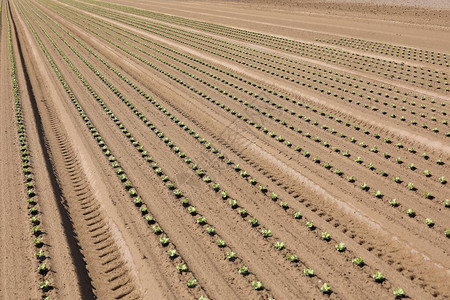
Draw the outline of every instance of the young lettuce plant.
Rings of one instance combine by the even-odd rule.
[[[245,275],[249,274],[248,269],[248,267],[247,266],[243,266],[241,267],[240,267],[238,271],[239,273],[240,274],[245,276]]]
[[[161,244],[161,245],[166,246],[169,244],[170,239],[166,236],[161,236],[159,239],[159,240]]]
[[[38,270],[40,274],[44,274],[45,275],[48,271],[47,265],[48,264],[44,263],[38,266]]]
[[[172,259],[176,258],[178,255],[176,250],[174,249],[170,249],[172,250],[168,250],[169,257]]]
[[[234,209],[238,207],[238,201],[235,199],[231,199],[230,198],[229,203],[231,207],[232,208]]]
[[[190,288],[192,288],[196,286],[197,282],[198,281],[194,278],[193,278],[189,280],[188,280],[186,285]]]
[[[177,263],[176,268],[180,273],[185,272],[189,269],[188,268],[186,264],[178,264]]]
[[[342,252],[346,250],[346,247],[344,243],[342,242],[336,245],[335,246],[336,250],[340,252]]]
[[[240,209],[238,211],[241,216],[241,217],[245,218],[248,214],[247,210],[244,208]]]
[[[324,283],[320,289],[324,294],[330,294],[331,292],[331,288],[328,283]]]
[[[43,281],[45,282],[41,282],[39,283],[40,289],[41,289],[45,292],[49,291],[51,288],[50,281],[48,280]]]
[[[289,208],[289,206],[288,202],[280,202],[280,206],[284,209],[285,209],[285,210]]]
[[[43,238],[35,238],[34,241],[36,247],[39,248],[43,246],[44,245],[43,240]]]
[[[301,219],[302,217],[302,213],[299,211],[298,211],[294,213],[294,218],[297,219]]]
[[[228,251],[230,252],[226,252],[226,256],[228,260],[233,261],[236,259],[236,253],[232,251]]]
[[[331,239],[331,238],[330,234],[326,232],[322,232],[321,236],[323,240],[328,241],[332,240]]]
[[[435,197],[430,193],[432,192],[424,192],[424,197],[427,199],[432,199]]]
[[[384,281],[385,279],[384,275],[380,272],[377,272],[372,276],[376,282],[380,283]]]
[[[309,277],[313,277],[314,275],[314,270],[312,269],[304,269],[304,275],[308,276]]]
[[[162,229],[158,226],[157,225],[153,225],[152,228],[157,235],[162,233]]]
[[[394,207],[400,206],[399,205],[398,200],[395,198],[390,201],[389,202],[390,205]]]
[[[397,288],[393,291],[393,295],[394,294],[396,298],[402,298],[406,297],[406,293],[405,292],[402,288],[399,287]]]
[[[220,248],[222,248],[226,246],[226,242],[224,240],[220,239],[216,241],[218,242],[217,243]]]
[[[261,232],[262,233],[264,237],[271,237],[272,235],[272,231],[269,229],[262,229]]]
[[[142,215],[144,215],[148,213],[148,208],[145,206],[141,206],[139,210],[140,210]]]
[[[252,287],[256,290],[261,290],[263,289],[263,285],[261,281],[253,281],[252,283]]]
[[[284,242],[280,241],[277,241],[275,244],[275,248],[279,250],[282,250],[284,247]]]
[[[253,218],[249,221],[252,225],[252,227],[255,227],[259,225],[259,223],[257,219],[255,218]]]
[[[294,254],[288,254],[287,257],[287,259],[291,261],[292,262],[297,262],[298,260],[298,256]]]
[[[199,225],[204,225],[206,222],[206,218],[205,216],[201,216],[197,218],[196,221]]]
[[[155,222],[154,218],[150,215],[147,215],[145,218],[148,223],[151,224],[155,223]]]
[[[191,206],[187,208],[188,212],[192,215],[196,215],[197,211],[195,206]]]
[[[41,260],[41,261],[45,259],[46,257],[44,252],[41,248],[39,251],[35,253],[35,256],[39,259],[37,260]]]
[[[410,217],[413,218],[415,216],[415,212],[410,208],[411,209],[406,210],[406,214]]]
[[[356,264],[356,265],[361,267],[364,266],[364,262],[362,258],[361,257],[357,257],[357,258],[352,259],[352,263]]]

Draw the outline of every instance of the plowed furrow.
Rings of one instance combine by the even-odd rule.
[[[84,255],[88,270],[91,276],[97,297],[101,298],[105,297],[119,299],[125,297],[135,298],[139,295],[136,290],[126,262],[122,256],[116,241],[111,233],[107,218],[102,212],[100,201],[94,197],[90,184],[81,167],[78,159],[56,117],[50,103],[44,102],[42,116],[47,116],[49,130],[45,133],[48,140],[48,146],[55,172],[60,181],[66,203],[66,208],[69,212],[77,234],[81,250]]]

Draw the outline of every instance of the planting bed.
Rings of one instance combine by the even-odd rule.
[[[426,17],[445,11],[414,7],[420,14],[404,13],[399,20],[355,7],[353,18],[345,3],[323,3],[327,16],[318,11],[319,3],[244,1],[195,1],[1,0],[1,158],[0,248],[2,253],[0,295],[2,299],[386,299],[409,297],[413,299],[448,299],[450,295],[450,181],[449,71],[450,28],[440,18],[426,23]]]

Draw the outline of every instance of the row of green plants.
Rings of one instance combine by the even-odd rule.
[[[343,64],[349,67],[358,69],[392,78],[402,79],[408,82],[416,83],[419,75],[416,75],[418,67],[410,65],[401,64],[394,61],[389,61],[365,55],[361,55],[343,50],[306,43],[283,38],[231,27],[210,23],[169,15],[131,8],[113,4],[107,4],[96,1],[83,1],[85,2],[115,9],[120,11],[124,11],[162,21],[173,23],[222,35],[254,43],[258,43],[267,46],[285,51],[294,53],[320,60],[324,60],[332,63]],[[392,68],[402,71],[413,70],[412,79],[408,78],[411,74],[407,73],[405,77],[389,74]],[[429,69],[425,71],[422,67],[421,76],[440,73]],[[77,5],[82,8],[86,9],[86,6]],[[98,6],[93,8],[99,10]],[[348,61],[348,63],[343,63],[343,61]],[[447,86],[446,91],[450,90]]]
[[[205,50],[205,47],[212,48],[225,53],[249,60],[255,63],[270,67],[277,71],[281,71],[298,76],[311,81],[310,87],[314,84],[323,84],[325,89],[320,89],[330,95],[333,93],[327,89],[335,89],[365,98],[369,101],[380,102],[378,98],[373,96],[381,96],[383,105],[392,107],[392,109],[397,110],[406,111],[406,107],[397,108],[397,104],[385,100],[399,100],[399,95],[403,93],[406,97],[410,93],[396,89],[394,95],[390,95],[390,91],[394,91],[393,87],[386,87],[389,92],[383,92],[384,86],[370,81],[366,81],[340,73],[334,72],[338,76],[346,79],[344,80],[330,77],[330,79],[345,85],[349,85],[348,89],[340,86],[335,87],[333,83],[322,82],[321,78],[327,78],[326,72],[333,74],[332,70],[323,69],[325,74],[319,72],[322,68],[259,50],[223,41],[197,33],[192,33],[188,31],[177,28],[172,30],[167,26],[157,25],[150,22],[130,20],[130,18],[122,17],[111,12],[103,15],[168,38],[175,39],[179,42],[182,40],[187,40],[191,43],[183,42],[182,43],[243,64],[256,68],[254,65],[234,59],[226,55],[212,51]],[[282,78],[293,81],[293,79],[263,68],[258,67],[257,69]],[[286,67],[292,68],[313,75],[317,78],[312,78],[308,75],[303,75],[284,68]],[[407,98],[402,98],[402,105],[409,104],[410,108],[416,107],[416,101],[407,102]],[[432,98],[430,101],[431,105],[430,110],[434,113],[440,108],[432,104],[437,102]],[[199,42],[200,39],[214,45],[218,45],[226,49],[231,49],[232,52]],[[267,63],[261,62],[264,60],[279,64],[282,68],[273,66]],[[253,59],[240,55],[236,52],[242,53],[256,57],[258,59]],[[369,85],[373,85],[376,89],[369,89],[360,85],[365,83]],[[289,61],[289,65],[280,61],[265,57],[275,57],[279,60]],[[354,90],[355,88],[363,90],[368,95],[365,95]],[[375,106],[371,105],[370,109],[374,111],[381,110]],[[438,121],[435,115],[429,118],[434,122]],[[420,115],[416,111],[410,110],[411,115]],[[428,106],[421,104],[419,108],[424,109]],[[421,118],[427,117],[425,113],[420,113]],[[441,120],[444,125],[448,124],[448,120]],[[297,67],[294,65],[306,66],[308,69]],[[424,95],[420,99],[423,101],[428,100]],[[413,94],[414,99],[418,99],[419,95]],[[160,32],[165,32],[170,31],[169,36]],[[369,109],[369,104],[365,103],[364,107]],[[417,121],[413,120],[412,124],[417,126]],[[441,111],[442,115],[447,115],[446,111]],[[248,51],[239,50],[238,48],[244,49],[248,49]],[[254,54],[250,52],[260,53],[264,55]],[[355,102],[359,105],[359,97]],[[400,120],[405,121],[404,115]],[[333,92],[334,97],[339,95]],[[441,106],[446,106],[443,101]],[[186,38],[189,36],[194,38],[192,39]],[[438,130],[433,127],[433,131]],[[233,45],[233,47],[227,46],[228,45]]]
[[[150,66],[163,73],[179,83],[182,84],[199,95],[203,98],[214,102],[215,101],[202,92],[187,84],[166,72],[155,66],[151,63],[115,43],[108,39],[89,29],[88,30],[94,33],[101,38]],[[232,111],[227,107],[216,101],[215,104],[220,106],[224,109],[228,108],[229,112],[233,113],[246,122],[251,122],[248,124],[259,126],[259,125],[236,112]],[[332,168],[330,163],[326,162],[320,165],[324,167],[324,168],[331,171],[342,178],[344,174],[341,170]],[[285,141],[281,136],[277,135],[272,131],[264,132],[275,138],[277,138],[279,142],[284,142],[288,147],[292,147],[289,141]],[[390,202],[385,203],[393,207],[400,207],[400,204],[394,196]],[[362,190],[368,192],[373,190],[365,182],[359,184]],[[375,189],[373,192],[373,196],[377,198],[383,198],[384,196],[380,190]],[[187,71],[182,71],[179,67],[173,66],[178,70],[189,76],[190,76],[198,81],[203,81],[200,78],[190,75]],[[417,213],[412,216],[418,223],[420,218],[425,220],[429,218],[420,216]],[[348,176],[348,181],[357,185],[354,176]],[[434,222],[433,225],[429,227],[437,231],[441,230],[440,226],[435,226]],[[432,194],[428,192],[425,192],[425,198],[433,198]],[[321,163],[320,159],[317,159],[317,155],[312,159],[317,163]],[[312,156],[309,151],[305,151],[308,156]],[[137,47],[128,43],[131,47],[137,48]],[[375,169],[372,165],[371,169]],[[257,129],[261,129],[261,127]]]
[[[334,119],[339,123],[344,124],[350,129],[369,135],[371,133],[366,129],[362,129],[357,125],[338,118],[334,118],[330,112],[325,112],[293,99],[292,100],[287,96],[245,79],[207,63],[189,56],[167,47],[161,45],[148,39],[140,38],[146,41],[163,48],[165,50],[170,51],[215,70],[242,82],[246,83],[251,86],[257,87],[262,90],[287,101],[309,110],[320,116],[322,116],[326,119]],[[136,39],[130,38],[131,40],[140,44],[159,53],[170,57],[180,62],[208,75],[213,78],[239,90],[242,92],[252,95],[257,99],[267,103],[278,109],[282,110],[290,115],[296,115],[308,122],[312,119],[307,116],[303,116],[298,114],[294,111],[275,102],[258,95],[254,92],[248,90],[210,73],[202,70],[197,67],[191,65],[152,47]],[[403,143],[397,143],[397,147],[396,150],[401,150],[419,156],[419,152],[414,150],[414,148],[403,145]],[[376,139],[383,139],[388,144],[396,144],[388,137],[382,137],[374,132],[373,137]],[[122,36],[132,36],[139,37],[130,31],[122,30],[127,34],[123,34],[115,30],[111,29],[110,30]],[[90,18],[90,21],[105,28],[109,26],[117,28],[116,26],[110,25],[103,22],[96,22]],[[315,120],[314,124],[323,128],[328,128],[328,124],[317,124]],[[385,158],[388,154],[380,149],[376,153],[382,153]],[[427,160],[430,158],[425,152],[421,157]],[[443,160],[438,160],[437,165],[444,165]],[[338,133],[340,137],[346,138],[345,133]],[[351,137],[351,143],[355,143],[358,141]],[[329,129],[333,133],[337,132],[333,129]],[[92,26],[100,30],[101,30],[98,26]],[[414,166],[414,163],[409,164]]]
[[[402,46],[386,43],[371,41],[355,38],[340,38],[338,39],[316,39],[316,41],[336,45],[348,47],[360,50],[368,51],[376,53],[394,56],[400,58],[407,59],[415,61],[424,62],[441,66],[449,67],[447,54],[443,53]]]
[[[353,90],[351,91],[346,88],[338,87],[336,88],[334,83],[322,82],[321,77],[327,78],[327,74],[316,73],[315,70],[306,72],[310,74],[318,75],[319,79],[311,78],[309,75],[296,74],[307,80],[311,81],[311,83],[296,81],[292,78],[280,74],[248,63],[244,61],[241,61],[220,53],[208,50],[203,47],[196,41],[193,40],[189,45],[233,61],[285,79],[296,83],[303,86],[308,87],[321,92],[326,95],[333,96],[339,99],[339,93],[330,91],[334,89],[354,95],[360,96],[356,101],[341,95],[340,99],[358,106],[363,106],[373,113],[377,112],[393,119],[397,118],[403,122],[407,121],[405,116],[398,117],[396,113],[390,113],[383,108],[388,108],[391,110],[404,112],[408,109],[403,106],[398,107],[396,103],[391,102],[400,100],[397,96],[393,96],[388,93],[384,93],[384,99],[381,103],[385,106],[381,109],[371,104],[371,100],[377,103],[381,101],[377,98],[371,96],[375,91],[371,89],[366,99],[363,93],[358,94]],[[428,131],[439,133],[440,131],[435,125],[431,126],[423,123],[420,126]],[[413,109],[408,112],[413,116],[417,115],[423,118],[428,116],[424,113],[419,113]],[[434,122],[441,121],[444,126],[448,126],[448,121],[444,119],[439,121],[435,116],[431,116],[430,120]],[[356,82],[356,84],[349,82],[350,86],[367,90],[366,86],[360,87]],[[411,124],[417,126],[420,124],[417,120],[410,120]],[[417,105],[415,101],[410,102],[410,107],[414,107]],[[430,108],[433,113],[437,111],[437,107],[432,107]],[[315,84],[320,84],[324,85],[324,89],[314,85]],[[425,109],[427,105],[421,104],[419,108]],[[446,136],[450,136],[450,132],[441,132]],[[402,101],[403,104],[407,103],[406,97]],[[446,111],[442,111],[442,115],[447,115]],[[436,101],[431,99],[432,106]],[[426,97],[421,97],[422,101],[426,100]],[[418,98],[418,95],[414,94],[414,98]],[[334,81],[340,81],[337,77]],[[391,86],[387,89],[392,91]],[[403,94],[407,95],[410,93],[406,92]],[[379,90],[378,94],[383,95]],[[345,74],[340,74],[342,78]],[[359,80],[359,82],[364,82],[363,80]],[[400,93],[398,89],[395,92]],[[141,27],[138,28],[149,30]],[[380,87],[385,88],[382,84]],[[345,76],[350,79],[350,76]],[[280,68],[275,69],[284,70]],[[445,106],[444,102],[441,104]]]
[[[194,166],[198,165],[191,160],[185,153],[152,124],[148,120],[148,118],[138,111],[136,107],[127,99],[97,71],[93,70],[102,80],[112,90],[113,90],[117,97],[121,99],[145,124],[147,126],[175,153],[192,167],[203,180],[206,183],[216,192],[220,194],[223,199],[229,199],[231,208],[235,209],[238,207],[237,200],[229,197],[225,191],[219,191],[219,183],[214,183],[208,176],[204,176],[203,170]],[[166,181],[168,186],[171,186],[174,190],[174,194],[179,198],[183,198],[180,190],[173,186],[173,183],[169,181],[168,177],[156,163],[152,163],[152,167],[157,171],[161,178]],[[191,205],[185,197],[182,201],[183,205],[186,206],[188,211],[192,214],[197,216],[197,223],[203,225],[207,224],[204,216],[199,216],[196,207]],[[253,217],[243,208],[239,213],[242,217],[252,220],[251,225],[254,229],[259,225],[257,219]],[[288,251],[282,241],[276,241],[273,246],[280,251]],[[261,232],[266,238],[273,237],[272,232],[270,230]],[[225,247],[226,243],[220,238],[217,242],[220,247]],[[255,289],[262,289],[257,280],[256,283],[251,282]],[[211,234],[216,234],[215,230],[209,228],[208,233]],[[184,130],[190,130],[186,126],[179,122],[179,126],[183,126]],[[296,255],[289,255],[288,259],[296,261],[297,260],[292,258]],[[323,289],[331,293],[329,286]],[[228,254],[234,257],[235,253],[231,251]],[[239,270],[247,274],[249,269],[247,267],[245,271]],[[145,96],[141,94],[142,90],[138,92],[147,99],[148,95]],[[81,59],[86,63],[86,59]],[[141,150],[145,151],[142,147]],[[156,102],[153,99],[152,102]]]
[[[171,248],[168,253],[174,266],[179,271],[180,277],[180,281],[191,278],[185,282],[188,288],[194,288],[198,285],[194,275],[180,254],[177,254],[175,245],[164,232],[160,225],[153,216],[151,216],[149,208],[145,203],[142,196],[138,193],[137,188],[133,185],[131,181],[127,176],[123,167],[115,157],[82,107],[48,52],[32,25],[22,11],[20,11],[25,20],[39,44],[46,57],[59,80],[78,112],[80,116],[110,164],[127,193],[142,215],[149,224],[149,226],[159,237],[159,243],[161,247]],[[83,83],[97,101],[103,103],[101,99],[92,87],[83,79]],[[128,133],[128,138],[130,142],[135,143],[134,138]],[[105,105],[105,109],[110,116],[112,113]],[[204,292],[200,285],[197,292]],[[67,61],[71,67],[76,69],[70,61]],[[200,299],[208,299],[201,295]],[[44,29],[36,23],[42,30]],[[81,75],[77,70],[77,75]],[[57,51],[61,51],[58,47]],[[52,44],[56,47],[58,45]]]
[[[335,245],[338,251],[345,251],[345,245],[341,243]],[[236,208],[238,207],[237,200],[231,198],[230,202],[230,206]],[[329,234],[323,231],[322,235],[322,239],[327,240],[331,240]],[[288,203],[281,201],[280,204],[281,207],[286,210],[288,209]],[[276,242],[274,247],[280,248],[284,247],[284,243],[280,242]],[[175,146],[173,149],[175,149],[176,153],[183,153],[179,148]],[[271,235],[271,231],[266,230],[262,233],[265,235]],[[272,193],[271,196],[273,200],[276,200],[276,194]],[[262,193],[267,193],[267,192],[264,187],[260,187],[261,191],[265,191]],[[307,222],[309,227],[313,227],[313,222]],[[165,136],[160,134],[158,129],[158,134],[160,138],[164,138]],[[222,198],[224,195],[228,196],[226,192],[222,191]],[[300,215],[297,213],[295,213],[296,218],[300,218]],[[201,174],[206,174],[205,170],[201,169],[202,170]],[[236,165],[234,167],[238,170],[240,166]],[[193,163],[191,159],[187,158],[192,165]],[[360,259],[354,260],[357,262],[361,263]],[[245,174],[245,171],[241,171],[241,174]],[[207,176],[209,182],[211,180],[209,176]],[[198,164],[194,164],[197,168],[198,168]],[[184,130],[189,130],[189,128],[186,128],[182,125],[186,129]],[[205,142],[205,145],[208,145],[208,142]],[[216,154],[217,152],[216,147],[211,149],[216,149]],[[169,113],[168,116],[173,117]],[[228,164],[230,165],[233,163],[229,162]],[[218,156],[222,155],[219,152]],[[140,94],[140,90],[136,90],[139,92]],[[183,121],[177,121],[179,123]],[[201,136],[199,139],[202,140]],[[183,155],[182,159],[185,156]],[[166,144],[170,143],[170,141]],[[164,113],[165,112],[163,108]],[[194,135],[195,137],[195,132]]]
[[[24,187],[26,191],[27,197],[26,201],[30,218],[31,231],[33,235],[34,246],[36,251],[35,256],[38,263],[36,269],[40,277],[39,287],[42,293],[44,299],[50,299],[49,293],[55,286],[50,282],[50,275],[52,271],[50,267],[48,251],[49,244],[44,242],[44,236],[45,232],[41,223],[42,214],[38,202],[38,197],[36,189],[36,183],[34,177],[34,173],[31,161],[31,154],[28,142],[20,92],[20,88],[16,71],[16,66],[13,47],[13,41],[9,15],[7,11],[9,8],[9,4],[6,4],[6,19],[8,34],[8,43],[10,63],[11,73],[10,73],[13,90],[16,115],[17,130],[20,155],[22,164],[22,171],[24,182]],[[3,15],[3,0],[2,2],[0,15]]]
[[[136,149],[162,181],[174,200],[181,201],[180,203],[186,208],[186,212],[192,216],[197,224],[205,229],[203,232],[209,235],[213,243],[217,243],[227,260],[239,267],[239,271],[242,267],[243,261],[223,240],[212,224],[208,223],[205,216],[200,213],[192,201],[185,197],[183,192],[171,181],[169,177],[152,157],[148,151],[131,135],[116,116],[106,105],[103,101],[96,99],[111,118]],[[67,46],[81,59],[85,62],[88,66],[116,95],[119,98],[150,128],[154,127],[134,106],[131,102],[130,102],[102,75],[83,57],[56,31],[50,27]],[[154,218],[149,214],[147,214],[148,208],[144,206],[141,198],[137,195],[133,200],[136,206],[140,208],[141,212],[146,215],[146,219],[150,224],[154,224],[152,227],[156,234],[162,234],[162,229],[155,222]],[[263,290],[262,282],[246,268],[245,277],[256,290]],[[117,173],[126,186],[129,181],[127,175],[120,166],[116,165],[116,175]],[[177,269],[181,272],[186,272],[188,267],[184,264],[177,264]],[[176,258],[178,255],[176,250],[168,250],[170,258]],[[168,238],[164,236],[160,238],[160,242],[164,245],[168,244]],[[186,285],[193,286],[196,280],[192,280]],[[41,20],[50,26],[44,19],[37,15]],[[75,38],[69,31],[63,30],[74,38]],[[53,20],[58,27],[63,28]],[[148,95],[143,95],[147,100]],[[172,142],[172,148],[176,147]]]
[[[428,198],[433,198],[430,192],[425,192],[425,196]],[[382,196],[380,191],[375,191],[375,195],[378,197],[380,197]],[[383,171],[382,172],[380,175],[384,177],[387,177],[387,173]],[[367,184],[364,184],[362,188],[364,190],[368,190],[368,188]],[[375,168],[373,165],[369,164],[369,169],[375,170]],[[361,163],[361,159],[362,158],[358,157],[356,163]],[[441,178],[441,183],[445,183],[445,179],[443,177],[439,177]],[[410,185],[408,185],[409,190],[415,190],[416,188],[411,189],[411,184],[413,183],[410,183]],[[350,178],[349,181],[354,181],[354,177],[352,176],[348,177]],[[338,175],[342,175],[342,171],[341,173],[338,169],[337,173]],[[398,204],[398,202],[396,201],[394,201],[396,207]],[[316,159],[315,158],[315,162],[320,162],[320,160]],[[259,109],[257,108],[253,108],[257,110]],[[398,183],[399,183],[399,181],[395,181]],[[348,154],[345,156],[349,156]]]
[[[385,158],[387,158],[391,157],[385,152],[379,151],[375,151],[381,155],[382,152]],[[444,183],[446,182],[444,177],[439,177],[438,175],[440,183]],[[416,151],[412,148],[408,148],[410,153],[416,153]],[[387,173],[381,170],[382,176],[387,177],[388,175]],[[388,143],[392,143],[392,142],[388,137],[384,140]],[[403,145],[399,143],[398,146],[402,149],[406,149]],[[404,168],[407,170],[415,170],[415,168],[413,167],[409,167],[411,168]],[[356,143],[355,139],[351,138],[351,143]],[[430,158],[424,153],[423,157],[426,159]],[[355,130],[360,130],[359,126],[355,126]],[[438,159],[438,164],[443,164],[443,162],[439,160]],[[363,130],[365,134],[369,134],[367,130]],[[345,154],[343,155],[349,156],[347,151],[343,153]],[[311,109],[317,113],[319,112],[315,109],[313,108]],[[345,135],[341,133],[342,134],[338,134],[342,137],[345,137]],[[410,163],[409,166],[414,166],[414,164],[415,163]],[[309,120],[311,118],[305,117],[305,120]],[[361,162],[360,157],[358,160],[359,164]],[[361,143],[364,144],[363,147],[367,147],[365,143]],[[399,159],[398,157],[396,163],[399,163]],[[278,103],[278,108],[282,107]],[[262,101],[264,98],[259,97]],[[131,32],[127,32],[127,34],[131,34]],[[275,103],[271,102],[272,106],[273,105]],[[381,137],[377,136],[378,140]],[[249,92],[248,91],[244,89],[245,92]],[[281,94],[280,97],[284,97]],[[374,149],[373,147],[369,149]],[[292,111],[289,112],[292,114]],[[347,126],[350,124],[346,124]],[[430,176],[429,174],[426,176]],[[135,41],[137,40],[132,39]],[[320,113],[323,114],[323,112]],[[316,121],[315,124],[317,123]],[[332,130],[334,129],[329,129]]]
[[[257,99],[267,103],[281,110],[289,115],[296,115],[310,125],[311,118],[299,114],[293,110],[289,110],[278,103],[275,102],[258,95],[251,91],[242,88],[237,85],[227,81],[209,72],[203,70],[166,53],[165,53],[147,45],[135,39],[128,37],[133,41],[138,43],[173,59],[181,63],[207,75],[223,83],[240,90],[245,93],[252,95]],[[378,146],[374,146],[369,150],[373,153],[378,153],[385,158],[391,157],[388,153],[378,150]],[[226,72],[205,62],[199,62],[215,70],[219,70],[223,73]],[[316,120],[313,124],[326,130],[329,128],[326,124],[319,124]],[[324,142],[325,147],[332,149],[336,152],[340,152],[336,147],[332,147],[328,142]],[[445,184],[446,182],[445,178],[442,175],[439,179],[440,184]],[[249,103],[249,107],[253,108],[258,111],[262,110]],[[369,149],[369,147],[363,142],[361,142],[361,147]],[[418,153],[413,148],[409,148],[409,153]],[[347,157],[350,157],[349,151],[345,151],[343,155]],[[355,144],[356,140],[351,137],[349,142]],[[393,143],[390,139],[385,138],[386,143]],[[356,124],[354,129],[358,131],[361,129]],[[426,171],[426,176],[431,177],[430,171]],[[217,89],[220,89],[210,84],[206,84],[210,87]],[[332,134],[338,133],[332,129],[329,129]],[[345,134],[341,133],[338,136],[346,138]],[[398,148],[402,149],[405,147],[399,143]],[[417,168],[405,168],[405,169],[414,171]],[[319,113],[316,108],[311,108],[312,111]],[[358,157],[358,163],[362,163],[360,155]],[[362,130],[365,134],[369,134],[368,130]],[[383,172],[382,176],[387,177],[387,173]],[[239,77],[228,72],[232,77]],[[260,88],[267,90],[267,88],[263,86]],[[151,56],[161,61],[160,59],[152,55]],[[98,30],[102,30],[100,28],[95,26]],[[280,97],[285,98],[281,93]],[[290,100],[289,99],[286,95],[286,100]],[[378,134],[377,139],[381,138]],[[127,32],[127,34],[132,34],[131,32]],[[323,111],[321,114],[326,115]],[[374,169],[373,165],[370,169]],[[297,132],[302,132],[297,129]],[[409,165],[414,165],[414,162]],[[171,48],[165,47],[169,50]],[[243,103],[247,106],[246,102]],[[247,80],[243,81],[247,83]],[[230,93],[228,96],[232,96]],[[399,183],[398,179],[396,182]],[[295,101],[294,103],[299,103]],[[113,30],[114,32],[118,32]],[[396,161],[397,165],[398,161]]]

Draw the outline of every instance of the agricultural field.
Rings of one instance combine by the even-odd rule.
[[[376,6],[349,1],[253,0],[242,1],[46,0],[1,0],[0,189],[1,299],[450,299],[450,109],[450,9],[445,1],[430,1],[427,6],[392,6],[402,1],[386,1]]]

